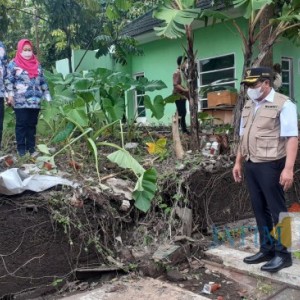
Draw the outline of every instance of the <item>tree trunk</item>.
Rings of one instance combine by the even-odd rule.
[[[172,130],[174,146],[175,154],[177,159],[183,159],[184,153],[184,152],[180,138],[179,129],[178,115],[177,111],[175,115],[173,118],[172,126]]]
[[[274,17],[274,6],[272,5],[268,5],[263,11],[260,20],[259,31],[261,31],[268,25],[270,20]],[[272,26],[268,29],[263,31],[259,38],[259,51],[261,54],[264,50],[265,45],[266,41],[268,41],[272,33],[273,26]],[[270,47],[267,53],[266,53],[261,61],[259,61],[259,65],[255,65],[258,66],[264,66],[272,68],[273,66],[273,54],[272,47]]]
[[[200,146],[199,133],[198,109],[198,101],[197,78],[197,66],[195,60],[195,54],[193,50],[193,37],[192,30],[191,26],[186,26],[186,33],[188,46],[187,50],[188,64],[188,81],[189,97],[190,119],[191,126],[190,129],[191,138],[190,142],[191,150],[195,151],[199,150]]]
[[[72,73],[73,72],[72,61],[72,56],[71,39],[71,32],[69,30],[65,30],[65,32],[67,39],[67,45],[66,50],[67,48],[67,56],[69,69],[69,73]]]
[[[40,45],[39,41],[38,24],[38,12],[36,8],[35,11],[34,15],[35,31],[35,37],[36,41],[35,42],[36,50],[38,59],[41,60],[40,53]]]

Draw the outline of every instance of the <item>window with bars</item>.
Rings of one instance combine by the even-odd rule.
[[[200,90],[213,84],[218,81],[221,81],[215,85],[221,86],[229,86],[233,88],[235,87],[235,58],[234,54],[229,54],[221,56],[202,59],[198,61],[199,83]],[[207,92],[200,94],[200,108],[207,108]]]
[[[144,91],[137,89],[135,91],[135,107],[136,111],[135,113],[137,118],[144,118],[146,117],[146,113],[144,103],[144,99],[145,95]],[[144,73],[142,72],[143,73],[138,73],[134,75],[134,78],[137,80],[144,77]]]
[[[293,62],[292,58],[289,58],[283,57],[281,61],[281,68],[282,74],[281,72],[282,80],[282,85],[279,90],[279,92],[280,92],[291,98],[295,97],[294,96],[293,91],[294,90],[293,85]]]

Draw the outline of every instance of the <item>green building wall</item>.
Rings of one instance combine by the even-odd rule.
[[[78,49],[76,50],[72,50],[72,65],[73,71],[79,72],[84,71],[100,68],[106,68],[112,70],[117,71],[130,72],[129,64],[123,66],[115,62],[112,58],[110,54],[96,59],[96,51],[87,51]],[[58,72],[63,74],[64,76],[69,73],[68,63],[68,59],[63,59],[56,62],[56,68]],[[83,55],[85,57],[82,59]]]
[[[88,51],[77,71],[87,70],[102,67],[118,71],[123,71],[132,75],[142,73],[150,80],[161,80],[167,85],[166,89],[149,93],[150,98],[153,100],[156,95],[169,96],[172,92],[172,76],[177,67],[176,60],[179,55],[183,55],[186,42],[185,38],[177,39],[156,38],[156,40],[140,45],[144,53],[142,56],[133,56],[128,58],[128,63],[125,67],[115,64],[110,55],[96,59],[94,51]],[[234,27],[231,22],[224,22],[213,26],[205,27],[194,30],[194,48],[196,52],[196,58],[199,60],[230,54],[234,54],[235,58],[235,87],[239,90],[244,58],[243,55],[241,38]],[[289,41],[283,38],[273,46],[273,63],[280,62],[282,57],[288,57],[293,58],[293,76],[294,96],[297,101],[300,97],[299,73],[299,64],[300,56],[299,49]],[[172,116],[176,112],[175,104],[166,104],[164,117],[160,121],[151,118],[151,111],[146,110],[147,123],[159,123],[170,124]],[[129,119],[133,118],[135,111],[135,105],[134,92],[126,94],[127,111],[127,115]],[[73,68],[76,67],[85,51],[76,49],[73,53]],[[64,74],[68,73],[67,66],[67,62],[65,60],[57,62],[58,71]],[[243,19],[238,19],[239,24],[246,30],[247,22]],[[258,53],[257,46],[253,53]],[[189,121],[189,114],[186,119]]]
[[[155,95],[160,94],[164,96],[170,95],[172,91],[172,75],[177,66],[176,60],[179,55],[184,55],[183,46],[186,46],[186,39],[159,39],[140,46],[144,52],[144,56],[132,58],[132,74],[143,72],[148,79],[162,80],[168,85],[166,89],[149,94],[153,100]],[[225,22],[208,27],[198,29],[194,31],[194,48],[196,52],[196,57],[198,60],[230,54],[234,54],[235,58],[235,75],[236,81],[235,86],[239,91],[244,60],[241,39],[231,22]],[[294,91],[295,99],[300,99],[300,85],[298,85],[299,79],[298,67],[300,56],[299,49],[289,41],[285,39],[281,39],[273,48],[273,57],[274,63],[281,62],[281,57],[289,57],[293,58]],[[168,104],[165,111],[165,116],[159,121],[170,125],[172,116],[175,112],[175,104]],[[157,120],[151,118],[151,112],[146,110],[147,120],[157,123]],[[238,20],[241,27],[245,29],[248,23],[243,19]],[[256,45],[254,48],[254,54],[259,52]],[[186,119],[189,121],[189,114]]]
[[[166,96],[171,95],[173,86],[172,76],[177,67],[176,61],[178,56],[184,54],[183,47],[186,47],[186,41],[184,38],[178,39],[167,39],[163,38],[140,46],[144,50],[144,55],[140,57],[132,57],[132,73],[145,72],[145,76],[149,79],[163,80],[167,84],[167,89],[151,93],[151,98],[154,98],[154,95],[160,94]],[[243,57],[241,45],[239,38],[234,32],[233,26],[228,23],[222,23],[211,27],[201,28],[194,31],[194,48],[197,52],[196,57],[198,59],[210,58],[216,56],[220,56],[226,54],[235,54],[236,74],[236,78],[240,78],[243,64]],[[159,121],[170,125],[172,116],[176,112],[175,104],[167,104],[165,111],[165,116]],[[151,118],[151,112],[147,111],[147,119],[151,122],[157,123],[157,120]],[[187,121],[189,121],[189,116],[187,116]]]

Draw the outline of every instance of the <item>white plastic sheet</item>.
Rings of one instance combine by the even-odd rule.
[[[65,185],[74,187],[78,187],[78,184],[62,177],[46,175],[41,175],[37,174],[31,175],[27,174],[23,171],[17,168],[12,168],[0,173],[0,194],[9,195],[13,195],[21,193],[26,190],[30,190],[36,192],[40,192],[48,189],[55,186],[60,185]]]

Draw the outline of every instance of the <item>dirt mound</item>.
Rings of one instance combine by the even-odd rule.
[[[226,170],[221,170],[215,173],[211,173],[200,171],[196,171],[189,176],[188,183],[189,198],[195,217],[194,222],[204,229],[213,225],[218,226],[218,225],[232,222],[252,216],[252,210],[248,192],[246,188],[245,183],[241,185],[237,184],[233,181],[231,168]]]
[[[36,287],[46,287],[43,292],[53,292],[57,282],[71,275],[74,270],[80,266],[88,267],[94,264],[102,264],[107,256],[113,253],[113,243],[114,235],[117,230],[118,224],[107,204],[108,202],[105,198],[97,202],[86,199],[83,208],[77,208],[65,203],[69,201],[67,191],[52,191],[42,194],[26,193],[16,197],[6,197],[2,196],[0,204],[0,298],[7,295],[28,291]]]

